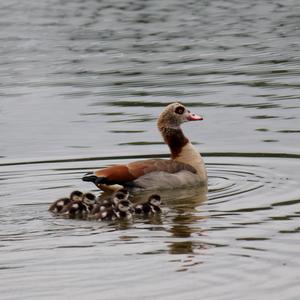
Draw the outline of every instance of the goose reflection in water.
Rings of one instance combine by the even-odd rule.
[[[170,242],[168,242],[168,252],[171,254],[191,254],[200,249],[206,249],[208,245],[192,238],[193,234],[201,235],[201,228],[199,228],[200,221],[205,217],[198,215],[198,209],[207,199],[207,186],[187,189],[176,189],[165,191],[160,191],[160,195],[163,203],[162,207],[163,211],[162,215],[156,215],[152,218],[148,219],[149,224],[158,225],[162,224],[165,225],[164,230],[167,230],[170,234]],[[140,201],[149,195],[145,192],[135,196],[133,202]]]

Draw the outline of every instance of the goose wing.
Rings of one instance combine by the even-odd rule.
[[[147,160],[143,160],[121,165],[116,165],[94,171],[92,174],[88,174],[83,177],[83,181],[90,181],[96,184],[106,184],[110,185],[115,184],[121,184],[128,183],[137,179],[142,176],[152,172],[164,172],[172,174],[185,170],[195,174],[196,172],[195,168],[190,165],[180,162],[174,160],[160,159],[149,159]]]

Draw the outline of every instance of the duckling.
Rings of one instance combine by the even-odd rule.
[[[128,200],[127,200],[123,199],[125,200],[120,200],[115,209],[116,214],[119,219],[128,219],[126,220],[132,219],[132,214],[134,211],[132,205],[132,203]]]
[[[74,200],[64,207],[61,211],[62,214],[67,215],[72,218],[76,217],[81,218],[85,218],[90,211],[92,210],[93,206],[96,202],[96,198],[94,194],[90,193],[81,194],[81,198],[77,192],[77,197],[73,197]]]
[[[149,197],[148,202],[151,208],[152,213],[160,213],[161,211],[160,204],[161,206],[161,198],[158,194],[154,194]]]
[[[113,221],[117,219],[118,217],[115,210],[113,206],[107,207],[103,206],[99,206],[99,207],[98,211],[91,216],[92,219],[100,221],[106,220],[107,221]]]
[[[120,201],[123,200],[128,200],[129,196],[129,193],[127,189],[123,188],[119,190],[112,196],[112,201],[115,206],[117,206]]]
[[[154,194],[150,196],[146,202],[142,203],[136,203],[134,206],[134,210],[136,214],[142,214],[146,215],[160,213],[161,211],[160,204],[161,206],[161,198],[158,194]]]
[[[102,199],[95,205],[91,212],[89,216],[90,219],[103,220],[115,220],[119,218],[125,218],[130,219],[133,214],[129,211],[131,208],[131,204],[129,200],[129,193],[127,189],[120,189],[114,194],[110,198]]]
[[[79,200],[81,200],[88,205],[94,204],[96,201],[96,196],[93,194],[89,192],[88,192],[84,194],[83,194],[81,199]]]
[[[86,205],[88,212],[91,212],[92,211],[94,206],[96,203],[96,196],[93,194],[89,192],[84,194],[83,193],[81,201]]]
[[[129,190],[125,188],[123,188],[119,189],[116,193],[120,193],[124,195],[126,199],[128,199],[130,195]]]
[[[70,202],[75,201],[76,201],[82,198],[83,193],[81,191],[75,190],[70,195],[70,197],[61,198],[56,201],[49,207],[49,211],[53,212],[54,213],[61,213],[61,212],[65,207],[69,205]]]
[[[50,206],[48,210],[54,213],[60,213],[63,208],[64,207],[70,203],[71,202],[70,198],[64,197],[66,198],[61,198],[57,200],[53,203]]]
[[[65,215],[67,215],[71,218],[83,218],[87,216],[88,212],[88,208],[86,204],[81,201],[76,201],[69,203],[69,205],[61,212]]]
[[[97,207],[103,210],[105,207],[106,209],[114,207],[114,204],[111,199],[106,199],[102,201],[96,204],[98,205],[94,208],[97,209]]]
[[[77,190],[73,191],[70,195],[71,202],[72,201],[80,201],[82,199],[83,193],[80,191]]]
[[[112,199],[102,199],[102,200],[94,204],[92,210],[91,210],[89,215],[89,219],[94,219],[98,220],[104,217],[104,215],[106,215],[105,211],[113,208],[113,204],[111,200]]]
[[[135,214],[143,214],[143,204],[145,203],[137,202],[139,203],[134,203],[133,205],[133,209]]]

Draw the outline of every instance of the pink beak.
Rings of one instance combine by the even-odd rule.
[[[189,113],[188,117],[188,121],[192,121],[203,120],[203,117],[192,113]]]

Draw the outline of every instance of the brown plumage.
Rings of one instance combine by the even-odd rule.
[[[117,165],[98,170],[93,173],[99,178],[101,178],[98,183],[112,184],[117,183],[121,184],[125,184],[138,178],[146,174],[157,171],[161,171],[169,173],[174,173],[178,172],[182,170],[187,170],[193,173],[196,173],[196,170],[190,165],[185,164],[174,160],[154,159],[148,159],[150,160],[145,160],[129,163],[125,165]]]

